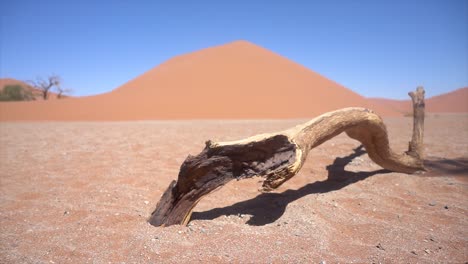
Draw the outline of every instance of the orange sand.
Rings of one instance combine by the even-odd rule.
[[[196,206],[189,226],[153,227],[147,221],[165,189],[177,176],[181,164],[188,154],[196,155],[203,149],[205,140],[226,141],[288,128],[306,120],[230,121],[215,120],[193,121],[86,122],[24,122],[4,123],[0,125],[0,263],[321,263],[465,263],[468,259],[468,114],[442,114],[428,116],[425,125],[425,150],[428,173],[420,175],[385,173],[363,153],[357,158],[353,150],[360,144],[343,134],[311,150],[300,172],[274,192],[262,194],[257,191],[263,178],[234,181],[206,197]],[[385,118],[393,149],[400,153],[407,149],[413,119],[407,117]]]

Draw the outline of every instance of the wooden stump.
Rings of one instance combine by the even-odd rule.
[[[414,119],[413,136],[407,152],[402,154],[397,154],[390,148],[386,128],[381,118],[369,109],[353,107],[326,113],[308,122],[278,133],[262,134],[237,141],[225,142],[217,142],[207,141],[204,150],[196,156],[188,156],[181,166],[177,181],[172,181],[162,196],[149,220],[153,226],[167,226],[177,224],[186,225],[190,219],[192,211],[196,204],[206,195],[234,179],[238,180],[258,176],[265,177],[261,190],[265,192],[275,189],[295,175],[303,165],[310,150],[343,132],[362,143],[371,159],[383,168],[396,172],[411,173],[424,170],[422,153],[423,145],[424,101],[424,91],[423,87],[418,87],[417,91],[409,93],[413,101]]]

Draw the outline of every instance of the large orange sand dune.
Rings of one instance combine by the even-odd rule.
[[[340,85],[298,64],[270,51],[245,41],[238,41],[229,44],[210,48],[176,57],[158,66],[109,93],[94,96],[42,102],[12,102],[0,104],[0,121],[27,120],[127,120],[168,119],[243,118],[299,118],[312,117],[327,111],[350,106],[361,106],[370,108],[382,115],[396,115],[397,112],[368,101],[363,97]]]

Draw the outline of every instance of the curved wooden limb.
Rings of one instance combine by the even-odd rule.
[[[176,224],[186,225],[190,219],[192,210],[202,197],[221,187],[231,180],[249,178],[256,176],[265,177],[261,191],[270,191],[278,187],[296,174],[302,166],[310,150],[343,132],[347,133],[350,137],[359,141],[363,144],[372,160],[384,168],[396,172],[411,173],[424,170],[422,155],[422,138],[423,122],[419,121],[414,123],[419,128],[414,128],[413,133],[414,148],[411,142],[409,152],[401,154],[394,153],[390,148],[386,128],[381,118],[370,110],[363,108],[345,108],[335,111],[326,113],[306,123],[278,133],[264,134],[258,135],[237,141],[215,143],[208,141],[204,150],[196,156],[188,156],[181,166],[177,182],[173,181],[163,195],[148,221],[155,226],[166,226]],[[422,99],[419,87],[414,97],[421,101],[413,107],[422,107],[422,111],[415,111],[414,119],[424,119],[424,92],[421,87]],[[421,137],[415,137],[414,133],[418,133]]]

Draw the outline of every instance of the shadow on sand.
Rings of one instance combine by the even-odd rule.
[[[288,190],[281,193],[262,193],[254,198],[221,208],[216,208],[202,212],[194,212],[191,219],[206,220],[211,220],[224,215],[231,215],[248,214],[253,216],[247,222],[248,225],[260,226],[275,222],[278,219],[284,214],[287,205],[292,202],[303,197],[311,194],[324,193],[340,189],[354,183],[365,179],[376,174],[389,173],[390,171],[384,169],[368,172],[351,172],[344,169],[346,165],[350,163],[353,159],[366,153],[362,145],[354,149],[354,153],[342,158],[336,158],[333,163],[326,168],[328,172],[328,178],[324,181],[320,181],[308,184],[296,190]]]
[[[429,157],[425,162],[425,167],[429,171],[421,176],[435,177],[436,176],[468,176],[468,158],[447,159],[445,158]]]

